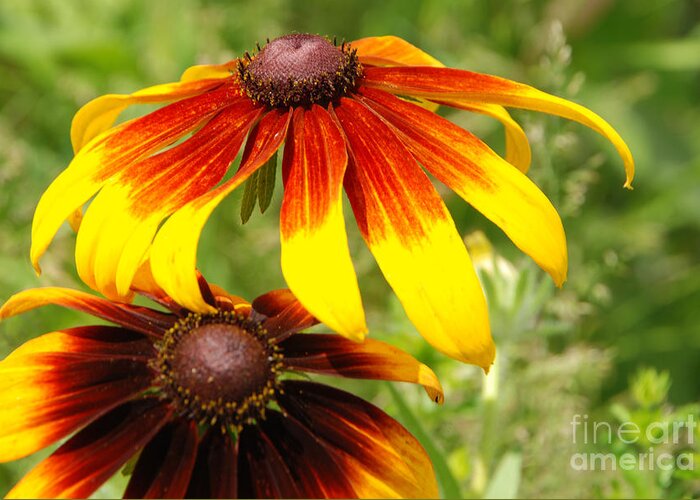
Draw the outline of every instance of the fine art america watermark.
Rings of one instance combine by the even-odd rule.
[[[690,451],[671,453],[668,449],[691,448],[694,443],[695,430],[698,424],[691,413],[685,421],[662,422],[656,420],[643,427],[633,422],[627,421],[614,426],[608,422],[589,420],[588,415],[575,414],[571,421],[573,444],[600,446],[611,445],[615,442],[630,445],[645,443],[644,448],[639,452],[614,453],[610,452],[582,452],[572,454],[570,462],[571,469],[579,471],[650,470],[694,470],[694,455]]]

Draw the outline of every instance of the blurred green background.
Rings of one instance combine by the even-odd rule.
[[[44,274],[36,278],[28,261],[31,216],[42,191],[72,158],[68,132],[73,113],[85,102],[105,92],[130,92],[152,84],[176,80],[188,65],[225,62],[265,40],[293,31],[325,34],[351,40],[365,36],[391,34],[401,36],[452,66],[505,76],[579,102],[604,116],[626,139],[638,162],[634,192],[623,190],[623,166],[610,145],[585,127],[545,115],[514,111],[532,141],[534,155],[531,175],[562,213],[571,256],[569,280],[560,291],[492,225],[446,189],[442,191],[458,226],[472,246],[489,299],[494,333],[500,354],[491,376],[485,379],[477,368],[458,364],[431,351],[405,317],[350,221],[351,246],[373,335],[401,345],[434,368],[446,388],[446,405],[436,408],[415,387],[344,383],[388,411],[418,435],[434,461],[444,497],[691,497],[700,495],[697,470],[574,470],[570,458],[582,450],[621,454],[645,452],[650,443],[627,444],[615,438],[594,443],[576,440],[571,422],[576,414],[612,424],[682,421],[698,414],[700,354],[700,2],[696,0],[508,0],[402,0],[333,2],[174,0],[129,1],[3,0],[0,4],[0,302],[23,288],[51,285],[80,287],[73,265],[74,234],[64,226],[43,262]],[[200,245],[199,262],[206,277],[247,298],[284,285],[279,268],[278,209],[282,191],[279,185],[271,211],[240,226],[240,192],[225,201],[210,220]],[[48,307],[0,324],[1,356],[36,334],[89,321],[84,316]],[[440,110],[503,151],[502,129],[486,118]],[[0,466],[0,494],[4,494],[39,457]],[[682,443],[657,445],[656,452],[697,454],[697,445],[688,438]],[[97,493],[98,497],[120,496],[125,479],[120,474]]]

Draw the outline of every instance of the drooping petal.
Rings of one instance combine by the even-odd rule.
[[[153,238],[163,219],[187,203],[205,194],[219,182],[234,159],[250,128],[261,111],[248,99],[240,99],[222,111],[186,141],[161,153],[130,165],[97,195],[84,216],[76,243],[76,260],[78,272],[84,282],[113,300],[129,300],[132,294],[130,288],[137,270],[144,263]]]
[[[634,161],[628,147],[616,131],[602,118],[585,107],[562,98],[551,95],[524,84],[498,77],[461,70],[448,68],[413,67],[409,68],[393,67],[395,68],[366,68],[364,75],[363,85],[378,88],[395,94],[415,96],[436,101],[470,103],[487,103],[539,111],[567,118],[585,125],[598,132],[612,142],[623,160],[626,172],[625,187],[630,187],[634,176]]]
[[[325,109],[315,104],[309,112],[297,107],[294,115],[292,136],[284,148],[284,197],[281,210],[281,261],[283,274],[290,289],[309,312],[339,334],[361,342],[367,331],[359,290],[349,251],[342,209],[342,186],[347,160],[346,149],[342,134]]]
[[[269,292],[259,297],[254,300],[252,306],[255,311],[268,317],[263,321],[263,326],[267,331],[268,336],[275,338],[277,343],[292,334],[311,327],[318,323],[318,320],[308,312],[288,289],[282,289]]]
[[[202,297],[197,284],[196,267],[196,259],[198,240],[205,223],[213,210],[226,196],[245,181],[256,169],[265,164],[281,145],[286,135],[290,114],[286,111],[274,110],[265,115],[249,135],[240,168],[232,178],[214,190],[185,205],[168,219],[157,233],[151,251],[151,269],[158,284],[177,302],[190,310],[203,313],[212,311],[211,306],[206,303]]]
[[[490,334],[486,302],[465,247],[444,204],[429,180],[390,128],[368,108],[354,100],[343,99],[335,111],[346,133],[351,158],[345,180],[345,187],[361,232],[384,274],[404,307],[408,316],[421,334],[438,350],[456,359],[476,364],[487,370],[494,358],[495,350]]]
[[[503,124],[505,131],[506,160],[522,172],[527,173],[531,164],[532,155],[529,140],[523,129],[520,126],[511,116],[505,108],[499,105],[484,103],[471,102],[467,103],[456,101],[449,102],[441,101],[439,103],[464,110],[479,113],[497,119]]]
[[[224,434],[218,428],[210,427],[199,445],[195,466],[191,476],[190,483],[185,498],[208,498],[217,499],[238,498],[238,447],[228,433]]]
[[[138,119],[122,124],[95,137],[78,152],[68,167],[54,180],[41,197],[35,212],[32,228],[31,260],[36,270],[40,272],[38,262],[63,222],[79,208],[114,176],[136,162],[171,144],[231,103],[238,95],[237,89],[230,85],[222,85],[220,89],[176,102]]]
[[[158,85],[149,87],[130,94],[108,94],[94,99],[82,107],[73,118],[71,129],[71,142],[76,153],[92,139],[112,126],[122,111],[132,105],[139,104],[172,102],[185,98],[202,94],[222,85],[223,80],[230,77],[234,61],[221,65],[202,65],[189,68],[184,72],[179,82]]]
[[[280,457],[284,460],[297,489],[302,498],[356,498],[357,494],[342,468],[336,461],[333,455],[324,444],[315,438],[313,431],[306,428],[291,418],[287,417],[276,411],[270,411],[259,425],[260,431],[276,448]]]
[[[352,47],[356,49],[361,62],[366,65],[379,66],[420,66],[445,67],[440,61],[404,40],[394,36],[367,37],[351,43]],[[491,104],[471,102],[467,104],[463,104],[458,101],[450,103],[441,102],[435,103],[419,99],[421,106],[432,111],[436,110],[439,104],[445,104],[462,109],[486,115],[499,120],[504,126],[506,134],[506,159],[522,171],[527,172],[531,159],[531,152],[528,138],[522,129],[502,106]]]
[[[0,319],[5,319],[45,305],[56,305],[84,312],[150,336],[159,336],[170,328],[176,320],[174,316],[144,307],[112,302],[81,291],[55,287],[46,287],[26,290],[14,295],[7,300],[0,309]]]
[[[305,497],[299,491],[292,475],[283,458],[275,446],[266,435],[262,433],[257,425],[245,426],[239,436],[238,449],[239,447],[238,464],[239,498],[301,498]]]
[[[351,47],[357,50],[357,54],[360,60],[364,64],[374,66],[427,66],[442,67],[443,65],[440,61],[406,41],[396,36],[378,36],[376,37],[367,37],[351,42]]]
[[[443,118],[381,91],[367,89],[362,93],[369,98],[368,104],[400,131],[403,142],[416,159],[439,180],[447,185],[503,230],[522,251],[529,255],[546,271],[551,275],[557,285],[561,286],[566,279],[567,269],[567,252],[564,230],[559,216],[552,204],[533,182],[491,150],[488,146],[470,133]]]
[[[186,493],[194,465],[197,451],[197,427],[195,422],[190,420],[178,420],[167,425],[145,446],[140,455],[123,496],[125,498],[184,498]]]
[[[8,493],[7,498],[86,498],[115,473],[156,434],[169,418],[172,410],[156,399],[148,398],[123,405],[97,420],[71,438],[46,459],[41,462],[31,471]]]
[[[386,343],[371,339],[366,339],[361,343],[353,342],[335,335],[323,334],[301,334],[292,336],[280,344],[283,350],[285,365],[291,369],[352,378],[398,381],[422,384],[431,399],[440,404],[445,400],[440,382],[433,371],[407,353]]]
[[[0,462],[14,460],[35,452],[66,436],[143,391],[150,386],[152,375],[147,365],[152,344],[139,335],[113,327],[101,326],[80,328],[47,334],[25,343],[0,363]]]
[[[421,445],[405,428],[377,407],[351,394],[327,386],[309,382],[285,381],[283,393],[277,398],[280,406],[322,442],[331,453],[360,498],[386,498],[391,497],[414,498],[437,498],[438,488],[431,462]]]

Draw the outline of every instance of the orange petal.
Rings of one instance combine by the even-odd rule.
[[[132,164],[174,142],[231,103],[235,93],[231,86],[225,86],[218,90],[169,105],[139,119],[125,123],[96,137],[78,152],[72,162],[52,183],[43,194],[36,208],[32,228],[31,260],[36,270],[40,271],[38,262],[63,222],[72,215],[92,196],[114,176]]]
[[[292,336],[280,344],[284,352],[284,363],[292,369],[353,378],[409,382],[423,385],[430,398],[441,405],[445,398],[441,385],[434,372],[427,366],[421,363],[404,351],[380,341],[367,339],[360,343],[349,341],[339,336],[327,334],[302,334]]]
[[[197,246],[200,234],[209,216],[222,199],[243,183],[252,173],[266,162],[281,145],[285,137],[289,121],[289,113],[283,110],[273,110],[263,117],[259,123],[250,133],[243,156],[241,167],[230,180],[203,196],[185,205],[168,219],[158,232],[152,246],[150,259],[152,272],[157,283],[178,303],[190,310],[204,313],[213,311],[211,307],[202,297],[197,280],[196,265]]]
[[[76,153],[93,138],[112,127],[118,117],[125,109],[134,104],[161,103],[171,102],[205,93],[221,86],[225,79],[231,76],[230,70],[235,61],[221,65],[212,66],[208,65],[191,67],[184,72],[180,82],[163,84],[146,88],[130,94],[107,94],[94,99],[83,106],[73,118],[71,130],[71,142]]]
[[[84,216],[76,243],[76,262],[79,275],[87,285],[114,300],[130,300],[131,286],[138,270],[146,260],[151,243],[159,226],[165,218],[189,202],[209,192],[223,177],[234,159],[250,128],[261,112],[249,99],[240,99],[223,110],[186,141],[159,154],[129,165],[96,196]]]
[[[350,481],[359,498],[437,498],[438,488],[431,462],[421,445],[406,429],[380,409],[346,392],[315,383],[296,381],[284,381],[284,391],[278,398],[279,405],[297,421],[301,423],[325,445]]]
[[[361,62],[364,64],[376,66],[429,66],[440,67],[444,66],[441,62],[408,42],[396,36],[379,36],[377,37],[367,37],[351,42],[351,47],[357,50],[357,54]]]
[[[98,326],[80,328],[46,334],[25,343],[0,363],[0,405],[3,409],[0,413],[0,462],[11,461],[28,455],[70,434],[106,412],[143,391],[151,385],[152,375],[147,365],[152,352],[151,343],[141,336],[114,327]]]
[[[540,111],[570,119],[583,124],[598,132],[612,142],[623,160],[626,171],[625,187],[630,187],[634,174],[634,162],[630,150],[616,131],[602,118],[585,107],[562,98],[551,95],[524,84],[498,77],[461,70],[448,68],[410,67],[412,68],[366,68],[362,85],[378,88],[398,95],[408,95],[435,101],[460,102],[466,104],[475,103],[486,103]]]
[[[152,336],[159,336],[174,325],[175,319],[171,315],[143,307],[112,302],[80,291],[56,287],[46,287],[26,290],[14,295],[7,300],[0,309],[0,320],[8,318],[42,306],[53,304],[87,313],[141,333]]]
[[[283,274],[291,291],[310,313],[335,331],[354,340],[362,340],[367,331],[358,285],[349,252],[342,209],[342,182],[347,162],[347,155],[342,134],[327,112],[315,104],[309,112],[299,108],[295,111],[292,136],[286,145],[283,163],[284,169],[284,197],[281,210],[281,260]]]
[[[534,183],[495,153],[477,138],[444,118],[381,91],[366,89],[362,93],[371,99],[366,102],[389,122],[400,131],[403,142],[419,162],[438,179],[447,185],[503,230],[522,251],[529,255],[546,271],[551,275],[557,285],[561,286],[566,279],[567,269],[567,249],[563,227],[559,216],[552,204]]]
[[[254,300],[252,306],[255,311],[268,317],[263,323],[263,327],[267,330],[267,334],[278,342],[292,334],[310,327],[318,323],[318,320],[309,313],[289,290],[285,289],[270,291]]]
[[[456,359],[476,364],[487,370],[494,358],[495,350],[490,333],[486,302],[465,247],[444,204],[429,180],[390,128],[376,115],[362,104],[349,99],[343,99],[335,111],[347,137],[351,160],[346,174],[345,185],[360,231],[411,320],[418,330],[436,349]]]
[[[170,417],[172,409],[153,397],[123,405],[97,420],[74,436],[26,475],[8,494],[6,498],[86,498],[114,474],[157,433]]]
[[[196,458],[198,437],[196,421],[182,419],[165,426],[141,452],[122,498],[185,498]]]

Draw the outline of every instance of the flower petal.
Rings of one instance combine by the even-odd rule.
[[[188,140],[159,154],[130,165],[96,196],[84,216],[76,242],[76,261],[79,275],[86,284],[113,300],[128,301],[132,295],[130,288],[137,270],[144,263],[153,238],[163,219],[189,202],[205,194],[221,180],[234,159],[250,128],[261,112],[247,98],[236,101],[213,118]]]
[[[122,111],[134,104],[159,103],[170,102],[202,94],[222,85],[224,79],[230,77],[231,73],[225,69],[231,67],[231,62],[223,65],[212,66],[208,65],[191,67],[183,73],[180,82],[164,84],[149,87],[130,94],[108,94],[94,99],[83,106],[76,114],[73,119],[71,129],[71,142],[76,153],[92,139],[112,126]]]
[[[156,281],[175,301],[192,311],[204,313],[213,311],[202,297],[197,283],[196,266],[196,259],[198,240],[205,223],[213,210],[226,196],[245,181],[252,173],[269,159],[281,145],[286,135],[290,113],[282,110],[274,110],[265,115],[249,135],[240,168],[232,178],[214,190],[187,204],[171,216],[158,231],[151,250],[151,268]]]
[[[144,307],[111,302],[81,291],[55,287],[47,287],[26,290],[14,295],[7,300],[0,309],[0,320],[8,318],[45,305],[56,305],[84,312],[142,333],[151,336],[159,336],[173,325],[176,319],[174,316]]]
[[[384,274],[404,307],[408,316],[420,332],[436,349],[456,359],[476,364],[487,370],[494,358],[495,350],[490,334],[486,302],[465,247],[455,228],[452,218],[431,183],[390,128],[368,108],[354,100],[343,99],[335,111],[347,137],[351,158],[345,180],[345,187],[361,232]]]
[[[634,175],[634,162],[630,150],[616,131],[601,117],[584,107],[562,98],[551,95],[524,84],[498,77],[461,70],[448,68],[410,67],[412,68],[366,68],[364,75],[363,85],[378,88],[396,94],[413,96],[437,101],[498,104],[505,106],[534,110],[556,115],[581,123],[598,132],[612,142],[623,160],[626,172],[625,187],[630,188]]]
[[[36,270],[40,272],[38,262],[63,222],[77,210],[115,175],[130,165],[171,144],[224,108],[239,94],[232,85],[222,85],[220,89],[171,104],[139,119],[122,124],[97,136],[80,150],[67,168],[54,180],[41,197],[35,212],[32,228],[31,260]]]
[[[86,498],[123,466],[126,461],[148,442],[160,429],[170,417],[172,410],[153,397],[125,404],[94,422],[74,436],[46,459],[41,462],[31,471],[8,493],[7,498]]]
[[[276,448],[280,457],[284,460],[298,490],[302,498],[357,498],[357,493],[341,468],[330,450],[313,435],[313,431],[306,428],[294,420],[276,411],[271,411],[266,414],[266,418],[259,423],[260,430]]]
[[[185,498],[238,498],[238,450],[237,445],[228,434],[222,434],[218,428],[210,427],[199,445],[196,462]]]
[[[139,457],[127,487],[122,498],[185,498],[191,475],[194,467],[197,450],[197,427],[194,421],[182,419],[171,423],[162,428],[158,434],[145,446]]]
[[[468,111],[482,114],[499,120],[503,125],[505,129],[506,160],[523,173],[527,173],[531,164],[532,155],[529,140],[523,129],[520,126],[511,116],[505,108],[499,105],[485,103],[453,101],[440,101],[441,104]]]
[[[441,67],[444,65],[435,58],[401,38],[394,36],[378,36],[376,37],[367,37],[351,42],[351,47],[357,50],[357,54],[360,60],[363,64],[375,66],[428,66]]]
[[[342,184],[347,162],[347,154],[342,134],[326,110],[315,104],[309,112],[297,107],[293,121],[293,137],[287,142],[283,161],[284,175],[284,197],[281,210],[281,261],[283,274],[291,291],[310,313],[338,333],[361,342],[367,331],[357,280],[350,256],[342,210]]]
[[[405,428],[377,407],[349,393],[316,383],[297,381],[284,381],[284,392],[277,398],[281,407],[326,445],[333,455],[360,498],[385,498],[389,497],[434,498],[438,497],[438,488],[431,462],[421,445]]]
[[[400,131],[403,142],[416,159],[439,180],[447,185],[503,230],[522,251],[529,255],[546,271],[551,275],[557,285],[561,286],[566,279],[567,269],[567,254],[565,234],[560,217],[551,203],[533,182],[491,150],[488,146],[473,135],[443,118],[381,91],[366,89],[363,94],[372,100],[366,102],[389,122]]]
[[[245,426],[239,436],[238,475],[239,487],[238,498],[303,498],[296,485],[293,477],[274,443],[263,433],[257,425]]]
[[[267,334],[272,337],[278,342],[292,334],[318,324],[318,320],[309,313],[289,290],[285,289],[270,291],[254,300],[252,306],[255,311],[268,317],[263,321],[263,327],[267,330]]]
[[[427,366],[421,363],[407,353],[386,343],[371,339],[366,339],[361,343],[352,342],[335,335],[323,334],[303,334],[291,336],[279,345],[283,348],[285,365],[291,369],[352,378],[398,381],[422,384],[430,398],[441,405],[445,397],[440,383],[434,372]]]
[[[151,343],[132,332],[105,326],[101,327],[85,327],[47,334],[25,343],[0,363],[0,406],[4,409],[0,413],[0,462],[14,460],[35,452],[66,436],[143,391],[150,386],[152,375],[147,366]]]
[[[197,65],[187,68],[180,77],[180,82],[183,83],[199,80],[224,79],[230,77],[236,71],[238,60],[235,59],[225,63],[213,65]]]

